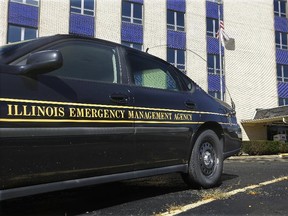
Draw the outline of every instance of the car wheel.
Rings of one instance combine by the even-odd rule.
[[[223,166],[223,148],[218,137],[214,131],[210,130],[206,130],[201,133],[197,139],[193,148],[188,166],[188,173],[184,174],[183,178],[185,182],[194,187],[196,186],[206,188],[210,188],[216,186],[220,183]]]

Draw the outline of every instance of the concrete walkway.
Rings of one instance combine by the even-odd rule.
[[[251,156],[249,155],[233,156],[228,158],[227,160],[236,160],[251,159],[262,160],[269,159],[267,160],[276,159],[288,159],[288,153],[281,153],[283,154],[273,155],[255,155]]]

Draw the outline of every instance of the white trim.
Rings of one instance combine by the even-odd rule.
[[[21,2],[19,2],[15,0],[10,0],[11,2],[15,2],[16,3],[28,5],[32,6],[39,7],[39,0],[33,0],[37,2],[37,5],[33,4],[27,3],[27,0],[21,0]]]

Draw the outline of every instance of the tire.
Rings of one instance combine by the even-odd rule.
[[[188,166],[188,173],[183,174],[183,180],[190,186],[195,187],[209,188],[217,186],[220,184],[221,176],[223,168],[223,147],[218,137],[214,131],[210,130],[204,130],[199,136],[196,141],[191,154]]]

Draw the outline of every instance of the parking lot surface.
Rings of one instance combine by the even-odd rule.
[[[242,157],[244,156],[233,157],[225,161],[222,179],[222,183],[219,187],[207,190],[188,188],[183,182],[181,177],[177,174],[164,175],[150,178],[145,178],[114,183],[99,185],[92,187],[66,191],[45,194],[7,201],[1,203],[0,215],[66,215],[96,216],[101,215],[173,215],[288,215],[288,209],[287,205],[288,195],[288,159],[276,156],[272,156]]]

